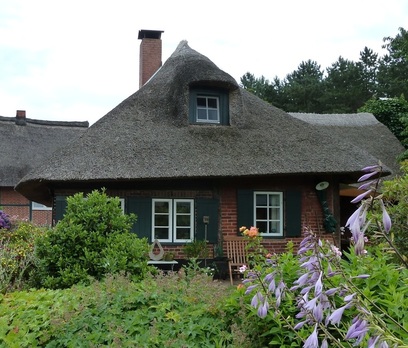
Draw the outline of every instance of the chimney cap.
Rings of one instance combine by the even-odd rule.
[[[138,39],[142,39],[146,38],[153,39],[159,39],[161,38],[161,34],[165,31],[157,30],[146,30],[142,29],[144,30],[139,30]]]

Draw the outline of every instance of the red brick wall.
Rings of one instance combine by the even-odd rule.
[[[280,253],[285,251],[288,241],[293,241],[296,251],[304,235],[307,228],[327,238],[331,238],[331,235],[325,235],[323,223],[323,213],[321,205],[316,194],[314,182],[307,184],[296,187],[302,191],[302,215],[301,222],[302,226],[301,237],[297,238],[270,239],[266,237],[263,241],[263,245],[267,248],[270,253]],[[238,236],[237,228],[239,228],[237,221],[237,212],[236,189],[233,187],[226,187],[221,190],[221,229],[223,236]],[[331,212],[335,208],[332,199],[332,193],[333,187],[328,188],[328,201]],[[277,187],[270,186],[270,190],[280,190],[285,189],[281,186]]]
[[[107,190],[108,194],[121,197],[132,195],[151,197],[187,198],[204,197],[210,198],[215,197],[220,199],[220,232],[224,236],[229,235],[236,236],[238,232],[237,217],[236,186],[230,186],[224,185],[218,190],[113,190]],[[303,228],[301,232],[304,237],[305,228],[311,228],[315,233],[324,234],[323,219],[323,212],[315,190],[315,180],[310,180],[301,182],[297,184],[287,183],[281,180],[272,185],[260,182],[258,184],[260,189],[281,191],[290,188],[295,188],[302,191],[302,216],[301,220]],[[303,237],[297,238],[273,239],[264,238],[264,246],[272,253],[279,253],[284,251],[289,240],[294,242],[296,250]],[[177,258],[184,258],[183,249],[183,245],[176,245],[172,246],[166,245],[162,247],[167,251],[175,252]],[[330,209],[333,211],[334,207],[332,190],[336,189],[331,184],[328,189],[328,201]],[[73,194],[73,191],[66,191],[56,193],[59,195]],[[209,259],[213,254],[213,245],[209,245],[210,254]],[[254,189],[252,181],[249,186]],[[331,235],[325,235],[328,239]]]
[[[31,202],[23,196],[17,192],[11,187],[0,187],[0,207],[14,220],[30,220],[30,214]],[[50,226],[52,222],[52,211],[42,210],[35,210],[31,212],[31,219],[35,224],[42,225],[46,225]]]

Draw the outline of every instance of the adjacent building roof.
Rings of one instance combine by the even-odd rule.
[[[378,162],[377,152],[370,153],[372,141],[367,144],[351,142],[345,137],[334,137],[330,127],[321,127],[290,115],[262,100],[240,87],[235,80],[206,57],[189,47],[186,41],[182,41],[168,60],[147,83],[88,129],[84,135],[50,157],[48,162],[36,168],[21,180],[16,189],[24,195],[40,202],[45,202],[50,199],[49,187],[70,183],[119,182],[165,179],[240,177],[307,174],[337,175],[352,180],[358,176],[362,167]],[[196,86],[220,88],[229,92],[229,103],[230,125],[189,125],[189,89]]]
[[[0,139],[1,149],[0,172],[0,186],[14,187],[30,170],[42,163],[49,161],[53,153],[70,143],[88,129],[88,122],[71,122],[49,121],[36,120],[27,118],[23,117],[6,117],[0,116]]]
[[[400,166],[396,158],[405,150],[400,142],[386,126],[377,120],[373,114],[369,113],[339,114],[323,114],[301,113],[290,113],[293,117],[306,122],[329,133],[333,136],[355,146],[364,149],[379,160],[391,170],[393,175],[400,173]]]

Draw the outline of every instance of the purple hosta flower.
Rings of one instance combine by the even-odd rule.
[[[338,287],[334,288],[332,288],[325,291],[325,293],[327,296],[331,296],[335,294],[339,291],[340,288]]]
[[[314,320],[318,323],[322,322],[323,318],[323,307],[321,302],[319,301],[313,309],[312,313],[313,315]]]
[[[367,173],[368,172],[381,172],[382,168],[382,167],[379,163],[378,165],[374,165],[365,167],[362,169],[362,171]]]
[[[379,336],[374,336],[376,337],[372,337],[368,340],[367,347],[370,348],[375,348],[376,344],[379,339]]]
[[[327,339],[324,339],[322,342],[322,343],[320,347],[321,348],[328,348],[329,346],[328,347],[328,343]]]
[[[258,291],[253,297],[251,301],[251,306],[255,308],[257,308],[260,302],[263,302],[264,298],[264,296]]]
[[[362,274],[357,276],[351,277],[353,278],[366,279],[370,277],[370,275],[368,274]]]
[[[357,182],[363,182],[374,176],[378,174],[378,172],[374,171],[376,172],[373,172],[365,174],[359,178]]]
[[[347,295],[344,299],[345,302],[349,302],[353,299],[356,294],[357,293],[354,293],[350,295]]]
[[[352,324],[348,330],[348,331],[345,338],[348,340],[349,339],[356,339],[355,344],[356,345],[358,345],[364,338],[364,337],[368,331],[368,325],[367,321],[358,317],[355,317],[352,322]]]
[[[372,193],[372,190],[369,190],[359,195],[352,200],[351,199],[351,203],[357,203],[361,201],[361,200],[367,196]]]
[[[308,321],[306,320],[304,321],[302,321],[298,323],[294,326],[294,329],[297,330],[301,329],[304,325],[308,323]]]
[[[252,285],[248,286],[248,287],[245,292],[245,294],[249,294],[251,291],[257,287],[258,287],[259,284],[256,284]]]
[[[319,276],[316,282],[315,281],[314,294],[317,298],[320,294],[321,294],[323,286],[321,279],[322,277],[322,272],[320,272]]]
[[[255,308],[258,308],[257,313],[257,315],[261,318],[265,318],[267,314],[268,308],[269,310],[269,305],[266,297],[263,295],[258,291],[253,297],[251,301],[251,306]]]
[[[362,184],[357,188],[360,190],[365,190],[372,189],[374,186],[376,182],[376,180],[373,180],[366,182]]]
[[[310,256],[307,261],[303,262],[300,266],[302,268],[304,268],[308,270],[309,271],[317,271],[315,270],[319,269],[319,262],[318,258],[314,255]]]
[[[262,319],[266,317],[268,309],[269,309],[269,305],[267,299],[265,298],[263,302],[258,308],[257,315]]]
[[[303,347],[304,348],[317,348],[319,347],[317,331],[317,324],[316,324],[312,333],[307,339],[304,344]]]
[[[382,199],[380,199],[380,202],[382,211],[382,215],[383,225],[386,232],[389,233],[390,230],[392,225],[390,217],[388,213],[385,208],[384,203]]]
[[[342,253],[339,248],[334,245],[331,245],[331,249],[334,254],[337,258],[341,258],[342,254]]]
[[[347,307],[347,305],[345,305],[333,311],[331,315],[326,319],[326,323],[330,323],[334,325],[339,324],[342,318],[343,313],[344,311]]]

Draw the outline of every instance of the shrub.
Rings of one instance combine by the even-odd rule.
[[[0,229],[0,292],[4,292],[21,289],[29,286],[31,274],[34,272],[37,264],[34,251],[35,239],[45,234],[46,228],[36,226],[35,224],[25,221],[20,221],[13,224],[12,228],[6,229]]]
[[[146,239],[140,239],[134,234],[130,232],[131,226],[136,216],[123,214],[118,197],[110,197],[104,191],[93,191],[84,198],[83,194],[79,193],[67,198],[67,208],[66,213],[61,221],[41,239],[37,243],[36,253],[39,259],[38,285],[50,288],[66,288],[78,283],[89,283],[89,276],[100,280],[108,273],[123,271],[140,278],[147,272],[147,262],[148,244]]]
[[[0,229],[9,229],[11,226],[10,218],[9,215],[4,212],[5,211],[0,210]]]
[[[187,347],[195,348],[208,347],[244,347],[233,343],[236,338],[231,332],[222,310],[225,299],[230,292],[224,284],[213,282],[211,277],[197,276],[188,284],[177,272],[155,277],[146,277],[140,282],[131,282],[129,278],[120,274],[107,276],[101,281],[94,281],[88,286],[77,285],[65,290],[35,290],[28,292],[16,292],[0,299],[0,346],[9,347]]]

